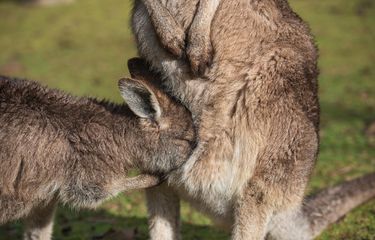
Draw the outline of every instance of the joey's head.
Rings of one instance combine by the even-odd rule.
[[[144,144],[140,145],[138,152],[138,165],[141,170],[151,173],[161,174],[165,174],[172,170],[177,168],[183,164],[190,155],[195,144],[195,133],[191,113],[180,103],[162,91],[158,82],[160,81],[159,77],[151,72],[146,64],[138,60],[130,60],[129,64],[129,68],[132,78],[122,79],[119,82],[120,93],[129,107],[137,117],[137,123],[146,139],[144,139]]]

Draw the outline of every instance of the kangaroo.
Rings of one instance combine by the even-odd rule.
[[[168,177],[168,184],[147,191],[151,239],[179,239],[179,198],[183,198],[218,222],[232,229],[232,239],[264,239],[269,230],[269,237],[280,236],[281,229],[288,229],[284,220],[294,224],[304,217],[302,207],[305,189],[317,158],[319,141],[319,106],[317,92],[317,61],[318,53],[308,26],[290,7],[286,0],[235,0],[219,1],[209,22],[209,33],[212,49],[212,61],[199,78],[194,73],[191,63],[173,51],[174,46],[166,47],[164,30],[176,28],[178,35],[190,34],[190,26],[195,26],[193,17],[199,14],[201,4],[197,5],[197,1],[158,1],[158,9],[145,1],[136,1],[132,18],[132,27],[136,37],[139,55],[149,63],[151,68],[163,76],[163,84],[169,92],[187,106],[192,113],[197,130],[197,146],[183,166]],[[311,239],[318,231],[310,229],[285,235],[281,239]],[[366,188],[369,194],[356,204],[375,195]],[[178,24],[163,27],[174,21]],[[169,15],[159,13],[166,10]],[[317,206],[312,199],[311,206]],[[372,177],[370,187],[374,181]]]
[[[148,75],[139,76],[143,72],[138,71],[132,74],[142,80],[124,79],[119,81],[120,92],[128,105],[119,105],[90,98],[77,98],[60,91],[48,89],[32,81],[0,77],[0,120],[1,124],[0,139],[0,224],[19,219],[25,219],[26,224],[25,239],[50,239],[52,229],[54,210],[58,202],[79,208],[83,207],[94,208],[105,200],[114,196],[121,192],[154,186],[159,183],[159,176],[181,165],[183,160],[189,156],[195,141],[191,115],[185,107],[170,98],[156,87],[141,79]],[[146,173],[135,177],[127,177],[127,171],[132,168],[137,168]]]

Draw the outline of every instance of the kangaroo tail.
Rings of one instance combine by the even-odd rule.
[[[336,186],[325,189],[315,195],[311,196],[306,199],[302,208],[299,207],[286,210],[275,215],[271,221],[267,229],[268,233],[266,239],[269,240],[310,240],[315,238],[326,228],[331,224],[337,221],[352,209],[375,197],[375,172],[353,180],[344,182]]]
[[[362,204],[375,197],[375,172],[350,181],[344,182],[336,186],[325,189],[317,194],[307,198],[303,207],[303,214],[307,219],[311,229],[312,237],[316,237],[327,227],[341,218],[352,209]]]

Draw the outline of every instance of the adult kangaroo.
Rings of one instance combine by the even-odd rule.
[[[181,165],[181,161],[186,160],[194,147],[195,137],[191,114],[186,108],[169,97],[153,84],[145,82],[148,73],[142,74],[143,70],[130,62],[132,75],[143,80],[123,79],[119,81],[120,92],[128,104],[119,105],[90,98],[78,98],[59,91],[46,88],[32,81],[0,77],[0,120],[1,124],[0,139],[0,224],[23,218],[26,222],[25,239],[50,239],[51,235],[54,211],[57,201],[73,207],[96,207],[105,200],[114,196],[121,192],[154,186],[160,182],[157,175],[166,174],[165,170],[171,170]],[[137,168],[146,173],[135,177],[127,177],[128,169]]]
[[[317,50],[308,27],[298,15],[293,12],[286,0],[169,0],[162,1],[136,0],[132,20],[133,30],[136,36],[139,55],[147,61],[153,69],[163,75],[165,88],[179,99],[191,110],[197,129],[198,144],[192,155],[182,167],[169,176],[169,184],[147,191],[151,239],[179,239],[179,197],[183,198],[218,222],[232,228],[232,240],[264,239],[268,231],[279,231],[278,222],[288,220],[298,222],[305,189],[317,157],[319,140],[319,106],[317,92]],[[189,45],[196,46],[194,38],[190,37],[200,22],[196,23],[206,8],[210,14],[201,23],[203,27],[198,32],[199,39],[210,39],[212,58],[210,66],[197,71],[202,74],[196,78],[197,66],[206,66],[198,61],[206,62],[205,57],[199,58],[197,63],[191,64],[194,55]],[[179,35],[187,38],[185,54],[176,54],[174,41],[164,40],[170,31],[175,28]],[[281,236],[286,239],[308,239],[313,237],[313,233],[300,230]],[[268,236],[280,236],[276,233]]]

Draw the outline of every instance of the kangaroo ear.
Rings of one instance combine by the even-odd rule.
[[[146,61],[141,58],[136,57],[128,60],[128,63],[127,63],[130,74],[132,78],[138,79],[141,77],[147,76],[150,75],[150,68]]]
[[[155,94],[150,87],[149,87],[144,83],[133,79],[125,78],[119,80],[118,85],[122,96],[129,107],[138,117],[150,119],[157,121],[161,115],[161,110],[159,102]]]
[[[133,79],[137,79],[144,80],[148,82],[151,82],[157,85],[161,85],[161,79],[162,79],[161,75],[156,72],[151,70],[151,67],[144,59],[140,58],[132,58],[128,60],[128,67],[130,74]]]

